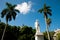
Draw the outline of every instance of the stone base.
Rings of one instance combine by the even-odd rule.
[[[36,33],[35,36],[35,40],[44,40],[44,38],[43,33]]]

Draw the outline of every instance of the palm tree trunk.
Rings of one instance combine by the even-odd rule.
[[[8,23],[7,21],[3,32],[3,34],[1,40],[3,40],[6,29],[6,28],[8,24]]]
[[[48,27],[46,20],[46,17],[45,17],[46,29],[48,37],[48,40],[50,40],[49,32]]]

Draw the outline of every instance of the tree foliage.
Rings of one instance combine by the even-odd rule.
[[[25,26],[21,26],[23,27],[18,26],[14,26],[8,25],[7,30],[6,28],[6,32],[4,36],[4,40],[34,40],[35,38],[34,37],[35,33],[35,29],[31,28],[33,27]],[[6,24],[1,22],[0,25],[0,39],[1,39],[4,28]]]
[[[6,8],[2,10],[1,15],[2,18],[6,17],[6,22],[11,21],[13,18],[15,20],[17,13],[16,12],[20,13],[19,12],[19,11],[15,9],[16,5],[13,5],[7,2],[6,4]]]
[[[35,37],[34,37],[36,30],[31,27],[27,26],[21,26],[23,27],[18,26],[14,26],[8,25],[7,29],[6,30],[5,37],[4,35],[4,40],[35,40]],[[6,24],[2,22],[0,22],[0,39],[1,39],[4,28],[4,27]],[[50,31],[49,33],[50,35],[50,39],[53,40],[54,31]],[[47,36],[47,32],[43,32],[44,36],[44,40],[48,40]],[[60,40],[60,33],[58,34],[57,35],[58,38],[56,39]]]
[[[54,31],[50,31],[49,33],[50,37],[51,40],[53,40]],[[44,40],[48,40],[47,36],[48,38],[47,33],[47,32],[43,32],[44,36]]]

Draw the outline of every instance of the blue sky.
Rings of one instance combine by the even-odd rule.
[[[5,3],[8,2],[12,4],[20,4],[20,5],[25,2],[26,4],[27,2],[28,6],[27,4],[28,7],[30,5],[28,4],[29,2],[32,4],[30,6],[29,9],[30,7],[29,11],[27,11],[24,15],[23,13],[19,13],[18,16],[17,16],[15,21],[13,20],[10,22],[8,23],[11,25],[22,26],[23,24],[29,26],[33,27],[34,28],[35,28],[34,24],[37,18],[39,21],[41,32],[44,32],[46,30],[45,25],[45,21],[43,15],[44,14],[39,14],[37,11],[41,8],[42,8],[45,2],[47,4],[47,6],[51,6],[52,12],[52,16],[51,17],[52,21],[51,25],[49,29],[50,31],[57,30],[55,29],[60,28],[60,18],[59,20],[60,14],[60,0],[51,0],[53,1],[49,0],[0,0],[0,13],[5,7],[6,9],[6,7]],[[5,18],[1,18],[2,22],[5,22]]]

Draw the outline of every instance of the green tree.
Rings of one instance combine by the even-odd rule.
[[[32,27],[24,26],[20,29],[20,35],[18,39],[19,40],[35,40],[34,36],[35,34],[35,29],[32,29]]]
[[[35,37],[34,37],[36,30],[31,27],[27,26],[21,26],[23,27],[17,26],[12,26],[8,24],[8,25],[5,32],[4,39],[5,40],[35,40]],[[1,22],[0,25],[0,40],[2,35],[2,34],[4,30],[4,28],[6,24]]]
[[[15,9],[16,5],[13,5],[7,2],[6,4],[7,8],[6,7],[3,11],[2,9],[1,16],[2,18],[6,17],[6,24],[5,28],[3,32],[2,39],[0,40],[4,40],[3,39],[5,32],[6,28],[8,25],[8,21],[11,21],[13,18],[15,20],[17,13],[16,12],[20,13],[19,12],[19,11]]]
[[[43,8],[38,10],[38,12],[42,13],[42,11],[45,19],[46,26],[46,30],[48,35],[48,40],[50,40],[50,38],[48,30],[48,25],[46,19],[47,21],[48,15],[49,13],[50,17],[52,15],[51,12],[50,6],[46,6],[46,5],[45,3]]]

